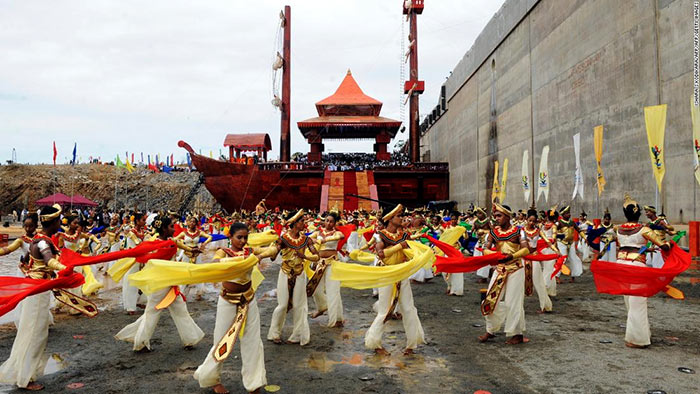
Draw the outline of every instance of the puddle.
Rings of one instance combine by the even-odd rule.
[[[325,353],[314,352],[310,355],[307,363],[310,368],[322,372],[327,373],[331,371],[335,365],[343,364],[355,366],[359,366],[364,365],[364,357],[362,354],[356,353],[350,356],[333,357],[337,355]]]
[[[64,369],[67,367],[67,363],[58,353],[54,353],[49,356],[44,372],[45,375],[52,374]]]
[[[315,352],[311,353],[307,361],[309,368],[325,373],[331,372],[336,365],[367,366],[376,369],[392,369],[396,371],[405,371],[413,373],[432,373],[436,371],[446,369],[446,360],[442,358],[427,358],[419,354],[415,354],[411,356],[404,356],[400,351],[395,351],[388,357],[377,356],[379,355],[355,353],[351,355],[342,355],[330,353],[325,353]]]

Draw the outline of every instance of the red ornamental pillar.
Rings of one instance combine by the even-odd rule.
[[[387,148],[388,144],[391,140],[391,136],[383,132],[378,134],[375,138],[374,151],[375,151],[377,160],[390,160],[390,154]]]
[[[320,162],[322,158],[322,153],[324,149],[321,137],[314,134],[310,134],[308,140],[310,146],[310,150],[308,154],[308,162]]]

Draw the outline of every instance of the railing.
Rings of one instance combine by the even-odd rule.
[[[449,171],[449,164],[442,162],[421,162],[417,163],[412,163],[405,166],[378,166],[374,168],[374,171],[404,171],[408,170],[413,171],[432,171],[445,172]]]
[[[293,171],[324,171],[324,166],[317,164],[313,164],[294,162],[267,162],[265,163],[259,163],[258,166],[260,170],[270,170]]]
[[[404,171],[408,170],[417,171],[434,171],[447,172],[449,169],[449,164],[442,162],[421,162],[419,163],[413,163],[405,166],[397,165],[378,165],[370,169],[376,171]],[[322,164],[316,163],[311,164],[307,163],[291,162],[269,162],[265,163],[258,163],[259,170],[301,171],[321,171],[325,170],[327,166]]]

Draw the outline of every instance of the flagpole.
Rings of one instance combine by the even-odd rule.
[[[71,196],[70,205],[70,209],[72,212],[73,204],[74,186],[74,176],[71,176]]]
[[[660,207],[659,202],[659,191],[658,186],[659,185],[655,186],[655,207],[657,207],[657,209]],[[662,210],[663,212],[663,209]]]

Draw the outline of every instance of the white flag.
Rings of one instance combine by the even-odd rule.
[[[548,162],[549,145],[543,147],[540,164],[538,175],[538,187],[537,200],[539,200],[540,195],[544,194],[545,198],[545,202],[548,202],[549,188]]]
[[[521,175],[523,194],[524,192],[524,198],[526,205],[529,203],[530,193],[529,165],[529,155],[528,150],[523,151],[522,166],[522,170]]]
[[[575,185],[572,197],[572,201],[574,199],[578,193],[583,201],[584,197],[584,185],[581,166],[580,163],[580,133],[578,133],[573,136],[576,165],[575,176],[574,181]]]

